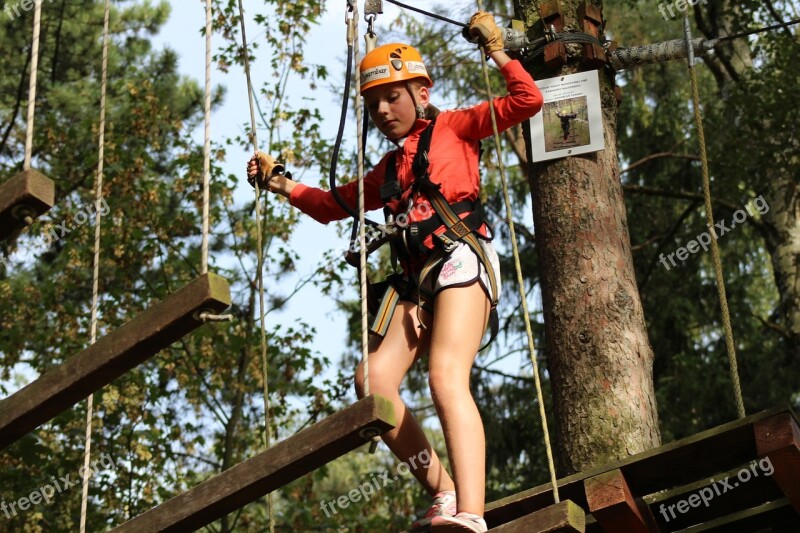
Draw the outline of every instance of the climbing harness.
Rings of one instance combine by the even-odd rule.
[[[381,188],[381,199],[386,206],[387,224],[397,224],[388,205],[393,203],[399,206],[404,198],[408,205],[407,213],[414,209],[412,199],[416,194],[426,197],[433,208],[433,212],[427,219],[402,225],[388,239],[394,253],[407,265],[413,257],[426,258],[418,276],[416,296],[419,300],[418,313],[420,308],[431,312],[434,295],[422,289],[425,281],[442,264],[446,257],[461,242],[469,246],[486,270],[490,285],[489,289],[492,296],[490,321],[492,332],[492,340],[496,336],[498,325],[496,306],[498,302],[498,284],[492,264],[479,240],[491,240],[491,228],[486,222],[480,200],[466,201],[450,204],[442,194],[439,186],[431,181],[429,171],[429,151],[436,122],[434,118],[421,134],[412,166],[414,181],[409,190],[403,191],[397,181],[396,152],[388,157],[384,182]],[[401,282],[398,276],[394,276],[386,287],[387,292],[373,322],[372,331],[381,337],[385,334],[397,303],[403,294],[408,295],[407,282]],[[483,227],[487,228],[490,236],[484,237],[478,232]],[[432,242],[431,247],[425,244],[429,237]]]

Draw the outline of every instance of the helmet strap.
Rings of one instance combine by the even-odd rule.
[[[406,87],[409,94],[415,107],[416,113],[417,118],[420,119],[425,118],[425,107],[421,104],[418,101],[409,82],[406,82]]]

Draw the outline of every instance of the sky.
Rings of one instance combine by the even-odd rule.
[[[320,295],[316,287],[307,284],[289,303],[282,313],[273,316],[282,323],[291,324],[300,319],[316,328],[317,333],[311,347],[335,363],[345,351],[347,328],[345,316],[336,310],[334,302]],[[180,72],[201,82],[204,78],[205,44],[201,30],[205,24],[205,1],[171,0],[173,11],[167,23],[154,41],[155,48],[169,47],[178,53]],[[310,64],[327,64],[333,80],[343,80],[346,56],[345,0],[327,2],[328,9],[320,24],[310,32],[307,39],[306,58]],[[212,138],[218,142],[242,133],[242,124],[249,121],[246,80],[241,68],[233,67],[228,73],[212,72],[212,84],[228,89],[223,104],[212,112]],[[324,226],[307,217],[301,217],[302,221],[290,242],[300,256],[296,274],[283,281],[292,287],[298,279],[313,272],[323,252],[330,249],[341,250],[346,246],[346,237],[339,236],[333,226]],[[324,86],[313,95],[301,81],[289,89],[298,97],[314,97],[324,116],[323,134],[331,140],[335,139],[341,107],[341,94],[333,94]],[[245,182],[243,170],[251,152],[228,147],[228,160],[222,163],[225,172],[243,176],[235,196],[241,204],[252,199],[252,188]],[[260,72],[267,72],[267,48],[262,41],[251,68],[254,87],[260,87],[265,80]],[[499,363],[498,370],[518,373],[521,366],[530,366],[527,354],[523,353]],[[398,8],[384,1],[384,14],[378,18],[378,30],[398,15]],[[348,285],[349,297],[356,298],[358,290],[355,271],[351,269],[352,282]],[[258,40],[260,30],[252,23],[247,23],[248,41]],[[347,130],[351,143],[355,138],[355,123],[350,112]],[[469,2],[458,0],[448,4],[452,13]],[[319,177],[306,174],[302,181],[314,184]],[[360,17],[359,36],[367,30],[362,13]],[[247,0],[244,9],[264,4]],[[195,133],[198,142],[202,142],[202,124]],[[212,46],[219,46],[222,40],[215,35]],[[412,4],[430,8],[426,3],[408,2]],[[504,298],[516,298],[515,294],[505,293]],[[359,8],[363,10],[363,1],[358,1]],[[212,272],[215,259],[211,257]],[[363,36],[360,45],[363,51]]]
[[[179,67],[182,73],[201,82],[205,75],[205,43],[200,31],[205,25],[205,1],[171,0],[173,10],[169,20],[154,41],[156,48],[169,47],[177,52],[180,58]],[[336,310],[333,301],[320,297],[315,287],[307,284],[276,319],[289,324],[301,318],[318,330],[312,347],[335,361],[344,351],[346,332],[346,321]],[[212,138],[218,142],[242,133],[241,125],[249,121],[246,79],[242,70],[234,66],[226,74],[215,69],[212,75],[212,84],[227,88],[224,103],[212,112]],[[344,13],[345,2],[332,2],[320,25],[308,35],[307,62],[328,64],[334,77],[342,78],[345,64],[346,52]],[[346,244],[337,234],[333,226],[324,226],[304,216],[299,227],[293,236],[291,243],[300,256],[296,274],[283,281],[292,287],[296,280],[312,272],[324,249],[341,248]],[[331,139],[335,138],[340,110],[340,95],[333,95],[323,88],[315,94],[303,94],[309,90],[300,82],[290,89],[299,96],[315,97],[325,119],[323,126],[326,135]],[[225,174],[232,173],[243,176],[235,198],[242,203],[252,198],[252,189],[244,179],[244,167],[251,154],[235,147],[228,147],[228,160],[222,163]],[[260,73],[267,71],[265,59],[258,59],[258,53],[265,57],[268,51],[263,42],[250,69],[254,87],[260,87],[265,80]],[[258,40],[259,30],[254,23],[247,23],[249,41]],[[216,48],[223,40],[215,35],[211,45]],[[316,182],[316,177],[306,175],[303,181]],[[251,0],[245,3],[245,10],[257,4]],[[202,141],[202,127],[196,133],[197,141]],[[265,285],[271,281],[265,278]]]

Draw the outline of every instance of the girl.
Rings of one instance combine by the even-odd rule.
[[[399,460],[406,461],[426,450],[432,460],[423,468],[412,472],[433,498],[433,505],[413,526],[431,525],[431,531],[488,531],[483,517],[485,485],[485,440],[482,422],[469,388],[470,371],[499,295],[499,269],[488,226],[484,223],[479,201],[479,141],[494,134],[488,101],[468,109],[440,112],[429,103],[431,80],[417,50],[405,44],[387,44],[368,53],[359,66],[362,93],[372,121],[385,137],[396,145],[365,177],[365,205],[368,210],[386,207],[397,231],[391,240],[403,270],[393,277],[373,324],[369,360],[371,392],[389,398],[394,404],[398,425],[382,438]],[[494,99],[498,128],[502,131],[533,116],[542,107],[542,97],[530,75],[504,52],[502,35],[491,14],[478,11],[469,22],[469,33],[476,37],[506,79],[508,95]],[[249,180],[259,179],[262,186],[289,199],[291,204],[323,223],[348,217],[331,192],[297,183],[282,174],[282,166],[260,151],[248,164]],[[401,399],[399,388],[408,370],[424,354],[429,353],[429,382],[431,394],[443,430],[453,476],[446,471],[414,417]],[[357,206],[357,181],[336,188],[344,202]],[[363,397],[363,371],[359,366],[355,378],[357,395]]]

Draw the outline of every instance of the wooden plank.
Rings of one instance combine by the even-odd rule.
[[[592,514],[605,531],[623,531],[631,533],[644,533],[660,531],[649,509],[640,498],[634,498],[626,480],[620,469],[615,470],[601,474],[585,480],[584,486],[589,509]]]
[[[591,470],[570,475],[558,481],[560,496],[588,509],[583,486],[584,480],[615,469],[622,471],[633,495],[642,496],[693,482],[700,478],[709,477],[747,462],[757,457],[756,445],[752,427],[758,421],[788,411],[786,407],[778,407],[718,426],[694,435]],[[515,519],[553,504],[550,484],[544,484],[488,504],[486,510],[486,518],[500,523]]]
[[[754,432],[759,457],[768,459],[774,469],[772,476],[799,515],[800,513],[800,430],[797,421],[790,412],[778,414],[760,421],[754,425]]]
[[[150,308],[108,335],[99,339],[95,344],[47,372],[33,382],[0,403],[0,450],[6,447],[51,418],[64,411],[200,326],[203,322],[194,315],[206,309],[216,314],[229,307],[231,300],[228,282],[215,274],[206,274]]]
[[[586,517],[582,508],[570,500],[565,500],[533,513],[504,524],[489,528],[491,533],[542,533],[565,532],[585,532]]]
[[[53,207],[55,199],[55,187],[54,182],[42,174],[32,169],[22,172],[0,186],[0,242],[17,234],[27,225],[24,220],[24,216],[30,216],[33,220]]]
[[[753,508],[749,508],[681,531],[684,533],[696,533],[708,531],[718,531],[722,533],[751,533],[755,531],[797,531],[798,518],[787,499],[783,498]]]
[[[757,507],[771,501],[783,498],[782,492],[770,475],[771,469],[768,464],[749,462],[736,468],[696,482],[652,495],[645,498],[653,515],[662,531],[676,531],[719,519],[741,510]]]
[[[173,498],[112,530],[117,533],[194,531],[302,476],[369,441],[371,437],[362,435],[372,427],[381,435],[395,426],[394,410],[390,401],[382,397],[371,395],[220,474]]]

